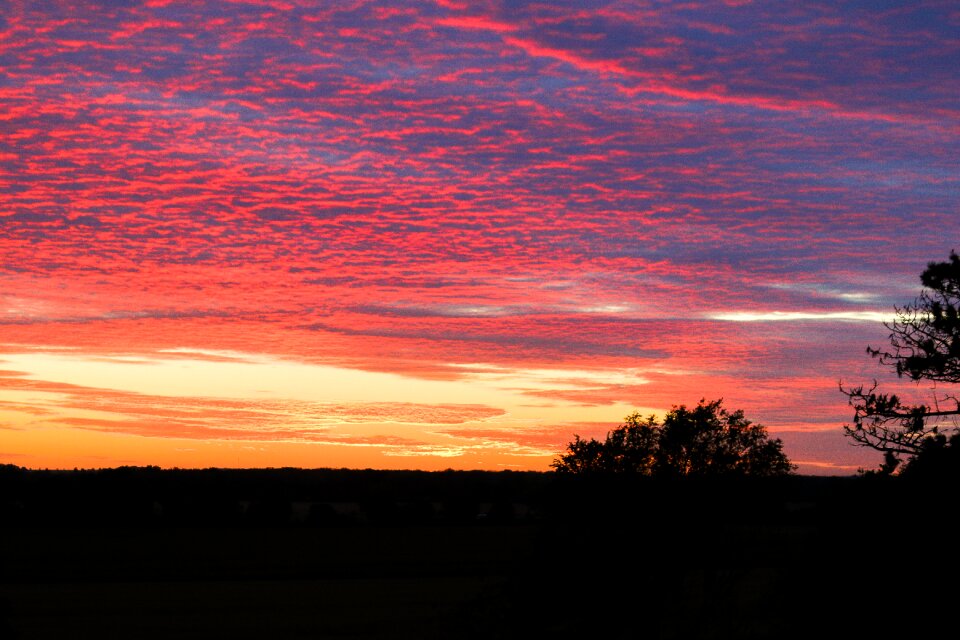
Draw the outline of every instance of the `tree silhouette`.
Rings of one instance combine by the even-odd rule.
[[[928,381],[933,384],[929,404],[908,404],[895,394],[878,393],[876,380],[869,388],[862,386],[845,388],[841,382],[840,387],[854,410],[853,425],[844,425],[844,432],[855,445],[870,447],[884,453],[885,459],[880,471],[891,474],[905,456],[912,461],[916,456],[950,446],[955,440],[949,440],[939,432],[956,428],[955,418],[960,415],[960,399],[939,385],[960,383],[960,257],[952,251],[948,261],[930,263],[920,276],[924,290],[914,302],[903,307],[895,307],[895,320],[884,325],[889,329],[890,348],[886,349],[867,348],[867,353],[878,360],[881,365],[892,368],[900,378],[905,377],[915,382]]]
[[[778,439],[769,439],[765,427],[746,420],[742,410],[729,412],[722,407],[722,399],[708,402],[702,400],[692,410],[683,405],[673,407],[660,424],[654,415],[645,418],[636,412],[627,416],[623,424],[608,433],[603,443],[594,439],[584,440],[577,435],[567,448],[551,465],[560,474],[625,473],[658,477],[729,475],[772,476],[789,474],[794,468],[782,450],[782,442]]]

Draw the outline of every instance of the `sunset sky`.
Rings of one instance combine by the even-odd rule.
[[[173,1],[5,1],[0,17],[0,462],[32,467],[96,467],[117,465],[543,469],[574,435],[601,436],[634,410],[661,414],[673,405],[720,397],[784,440],[786,452],[804,473],[848,473],[880,462],[877,453],[851,447],[840,429],[853,416],[836,384],[890,378],[863,349],[887,343],[883,320],[918,294],[922,268],[960,248],[960,6],[954,0],[903,2],[457,2]]]

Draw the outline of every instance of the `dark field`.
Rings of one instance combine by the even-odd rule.
[[[416,637],[450,627],[460,607],[498,594],[523,551],[530,551],[530,528],[445,529],[366,527],[343,529],[322,528],[77,530],[56,531],[16,530],[5,535],[4,550],[12,551],[0,595],[6,606],[8,627],[26,637],[51,638],[77,634],[87,637],[209,637],[220,634],[239,637]]]
[[[171,637],[294,638],[793,638],[837,635],[886,637],[898,632],[920,633],[948,619],[956,598],[954,500],[948,487],[909,485],[894,478],[793,478],[739,482],[563,481],[549,474],[449,472],[439,473],[277,470],[192,472],[132,469],[97,472],[27,472],[6,467],[0,477],[0,550],[0,638],[167,638]]]

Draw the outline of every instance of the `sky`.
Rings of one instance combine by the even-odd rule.
[[[7,0],[0,9],[0,461],[30,467],[176,466],[545,469],[575,434],[601,437],[632,411],[661,415],[672,407],[717,398],[768,429],[803,473],[845,474],[879,463],[879,454],[851,446],[841,432],[853,415],[837,385],[891,379],[864,351],[887,343],[886,319],[920,293],[920,271],[960,246],[960,9],[954,1],[704,2],[398,2],[269,0],[241,2]]]

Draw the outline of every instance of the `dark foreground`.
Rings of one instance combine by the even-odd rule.
[[[0,467],[0,638],[574,638],[807,638],[848,634],[854,637],[924,636],[939,624],[955,625],[950,615],[958,600],[954,485],[909,483],[890,478],[796,478],[733,482],[565,481],[550,474],[457,472],[431,473],[317,470],[209,471],[112,470],[97,472],[29,472]]]

